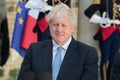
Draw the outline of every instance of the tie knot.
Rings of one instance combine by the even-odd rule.
[[[59,52],[61,52],[63,48],[62,47],[58,47],[57,50]]]

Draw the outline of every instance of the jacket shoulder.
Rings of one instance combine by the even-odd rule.
[[[50,39],[42,41],[35,43],[31,43],[30,47],[38,47],[39,46],[40,47],[48,45],[51,45],[52,41],[53,40]]]

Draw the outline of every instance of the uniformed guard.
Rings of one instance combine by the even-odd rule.
[[[4,0],[0,0],[0,66],[3,66],[6,62],[9,56],[9,37],[8,28],[7,15],[7,11],[5,5],[5,1]]]
[[[85,15],[89,18],[89,22],[99,24],[99,27],[97,33],[94,37],[95,40],[99,40],[99,44],[101,52],[101,59],[100,66],[101,80],[111,80],[109,79],[112,66],[114,58],[120,47],[120,0],[93,0],[93,4],[92,4],[86,9],[84,13],[85,13]],[[97,16],[96,11],[99,11],[100,13],[100,15],[98,15]]]

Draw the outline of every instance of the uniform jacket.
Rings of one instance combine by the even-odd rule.
[[[113,17],[116,19],[120,20],[120,7],[120,0],[116,0],[117,1],[113,2],[114,0],[101,0],[100,3],[101,4],[92,4],[84,11],[86,12],[84,12],[87,17],[91,18],[93,14],[97,11],[101,12],[100,13],[100,16],[102,16],[103,12],[107,12],[108,15],[110,19],[113,19]],[[120,33],[120,25],[118,25],[114,27],[113,26],[112,24],[111,27],[105,28],[101,28],[100,26],[98,31],[101,31],[103,41],[104,40],[106,40],[115,30],[119,30]],[[112,6],[115,5],[119,6],[119,7],[116,7],[116,8]],[[116,10],[114,11],[113,12],[113,8]],[[115,16],[112,15],[115,13]]]
[[[97,66],[98,60],[98,56],[96,50],[92,47],[86,45],[82,43],[78,42],[73,39],[72,40],[69,46],[67,51],[66,52],[63,62],[62,62],[60,70],[58,75],[57,80],[98,80],[98,64]],[[21,67],[21,69],[19,73],[18,80],[22,80],[23,74],[27,71],[31,71],[36,73],[37,75],[42,73],[45,72],[50,72],[48,73],[52,74],[52,49],[53,45],[52,44],[52,40],[46,40],[46,41],[33,44],[32,44],[28,50]]]
[[[6,65],[5,64],[7,61],[10,53],[9,52],[9,38],[8,27],[7,18],[3,19],[0,25],[1,25],[0,29],[1,27],[0,31],[1,29],[0,33],[1,31],[0,36],[0,66]]]
[[[0,0],[0,66],[6,65],[4,64],[7,62],[9,55],[9,38],[8,25],[7,13],[5,5],[5,1],[4,0]]]

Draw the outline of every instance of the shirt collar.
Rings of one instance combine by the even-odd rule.
[[[62,46],[58,45],[53,39],[53,50],[55,50],[59,47],[61,47],[67,50],[68,47],[72,39],[71,37],[70,37],[67,42],[63,45]]]

